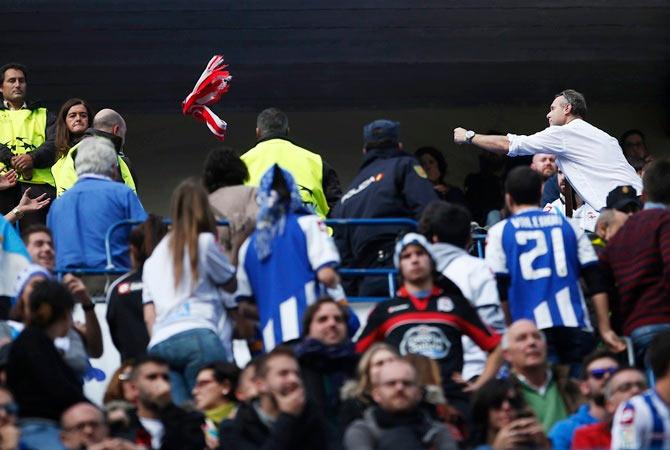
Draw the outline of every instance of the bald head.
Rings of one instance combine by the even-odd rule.
[[[614,209],[603,208],[601,211],[596,223],[596,234],[601,238],[606,241],[610,240],[626,222],[629,216],[630,215]]]
[[[103,412],[95,406],[89,403],[82,402],[74,405],[67,409],[61,416],[61,439],[65,447],[69,449],[77,449],[101,442],[102,440],[106,438],[108,433]]]
[[[539,173],[543,178],[545,180],[555,174],[557,170],[557,166],[555,160],[555,156],[551,154],[541,153],[537,153],[533,155],[532,162],[530,168]]]
[[[127,129],[125,121],[121,115],[114,110],[106,108],[98,112],[93,119],[93,128],[116,135],[125,140],[125,137]]]
[[[522,319],[514,322],[509,328],[503,339],[502,343],[505,359],[510,363],[513,371],[522,373],[528,369],[541,367],[546,365],[547,348],[544,335],[531,320]]]

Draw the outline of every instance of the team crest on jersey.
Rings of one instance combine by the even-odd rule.
[[[447,312],[451,312],[454,308],[454,304],[452,300],[448,297],[440,297],[437,302],[437,307],[438,311]]]
[[[401,305],[392,306],[387,309],[388,314],[392,314],[396,312],[404,310],[409,308],[409,305],[407,304],[399,304]]]
[[[441,359],[446,357],[449,353],[451,346],[450,342],[445,335],[439,328],[426,325],[422,325],[413,327],[406,331],[400,344],[399,348],[401,355],[412,354],[417,354],[425,356],[432,359]]]
[[[427,178],[427,175],[424,169],[421,165],[414,165],[413,167],[418,176],[422,178]]]
[[[630,425],[634,422],[635,416],[635,410],[633,405],[629,404],[624,406],[624,410],[623,408],[620,418],[620,424],[623,425]]]

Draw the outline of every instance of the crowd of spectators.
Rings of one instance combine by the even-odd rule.
[[[363,126],[364,161],[349,187],[342,189],[336,171],[317,154],[290,141],[288,116],[275,107],[258,114],[255,146],[241,155],[231,148],[216,148],[204,160],[202,178],[186,178],[172,193],[170,220],[146,212],[138,195],[137,178],[123,150],[127,126],[121,114],[107,108],[96,113],[84,99],[68,99],[56,116],[42,106],[27,102],[27,68],[17,63],[1,67],[3,103],[0,107],[0,236],[0,450],[13,449],[279,449],[599,449],[670,448],[670,160],[652,158],[640,130],[629,130],[618,141],[585,121],[586,103],[581,93],[567,89],[556,96],[547,115],[550,128],[530,136],[454,129],[454,142],[479,146],[480,172],[466,176],[465,190],[446,181],[448,162],[437,147],[421,147],[412,154],[403,150],[399,123],[381,118]],[[122,360],[114,373],[105,374],[90,362],[106,353],[95,302],[105,303],[110,337]],[[350,227],[323,219],[413,219],[416,223]],[[89,380],[108,383],[102,402],[87,399],[82,386]],[[383,276],[343,277],[339,268],[376,269]],[[363,321],[348,301],[358,297],[372,304]],[[487,234],[484,255],[473,245],[472,230]],[[99,275],[126,272],[102,288]],[[83,322],[73,322],[74,307],[83,309]],[[396,274],[396,289],[390,289],[387,273]],[[109,227],[122,221],[130,223],[111,232]],[[507,156],[526,156],[512,165]]]

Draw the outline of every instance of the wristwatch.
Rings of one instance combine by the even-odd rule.
[[[17,219],[21,219],[24,215],[24,212],[20,210],[20,209],[17,205],[12,211],[12,212]]]
[[[465,142],[468,144],[472,144],[472,141],[475,136],[476,133],[472,130],[468,130],[465,134]]]

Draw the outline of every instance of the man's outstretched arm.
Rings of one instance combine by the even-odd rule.
[[[504,155],[507,155],[510,147],[510,141],[507,136],[487,135],[476,133],[470,141],[470,143],[485,150]],[[454,129],[454,143],[461,145],[469,142],[466,135],[467,130],[459,127]]]

